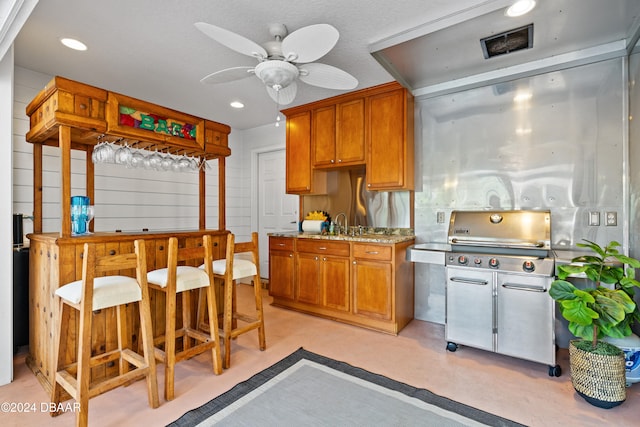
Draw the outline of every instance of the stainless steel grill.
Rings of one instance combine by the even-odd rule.
[[[555,264],[551,247],[550,212],[546,211],[454,211],[451,215],[448,236],[450,248],[445,254],[446,278],[446,310],[445,331],[448,351],[457,351],[458,343],[537,362],[549,364],[549,376],[559,376],[561,372],[555,358],[555,335],[554,331],[555,305],[547,293],[554,276]]]
[[[454,250],[464,249],[476,252],[490,252],[547,256],[550,250],[550,211],[528,211],[519,210],[515,211],[452,211],[448,235],[448,240]]]

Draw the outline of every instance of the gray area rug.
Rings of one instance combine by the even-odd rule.
[[[425,389],[419,389],[367,371],[305,350],[301,348],[289,356],[200,407],[189,411],[169,426],[287,426],[430,426],[447,427],[470,426],[518,426],[522,425],[437,395]]]

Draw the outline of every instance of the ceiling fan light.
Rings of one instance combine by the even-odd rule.
[[[276,60],[266,61],[262,62],[255,67],[255,73],[268,87],[275,88],[285,88],[291,84],[298,76],[299,72],[296,66],[287,62]]]

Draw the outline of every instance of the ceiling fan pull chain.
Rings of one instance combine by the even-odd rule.
[[[279,106],[280,88],[278,87],[274,87],[274,88],[276,91],[276,121],[275,126],[278,127],[280,126],[280,119],[281,121],[280,115]]]

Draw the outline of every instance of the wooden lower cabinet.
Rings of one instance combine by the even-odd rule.
[[[269,236],[269,291],[271,295],[281,298],[293,300],[295,296],[294,291],[294,277],[295,273],[294,254],[294,239]]]
[[[355,260],[353,263],[353,285],[354,305],[353,310],[355,314],[362,316],[378,319],[388,320],[392,318],[392,294],[391,289],[392,281],[392,267],[391,263],[384,263],[362,260]]]
[[[396,334],[414,318],[414,268],[411,262],[406,261],[406,250],[413,240],[396,243],[362,243],[358,242],[271,236],[270,241],[270,294],[275,305],[389,333]],[[284,251],[278,249],[278,244],[290,247],[293,258],[287,255],[287,262],[283,261]],[[293,287],[294,292],[282,292]]]
[[[349,266],[350,262],[349,258],[325,256],[321,260],[322,294],[322,305],[325,307],[343,311],[348,311],[350,306],[349,303],[349,276],[350,270]]]
[[[97,243],[97,255],[106,255],[133,252],[135,239],[144,239],[147,257],[147,270],[167,267],[168,237],[177,236],[182,247],[202,245],[202,234],[212,234],[214,238],[214,258],[223,258],[227,232],[206,231],[132,234],[126,233],[97,233],[87,236],[61,238],[58,233],[30,234],[30,281],[29,285],[30,323],[29,352],[26,361],[46,390],[50,392],[55,373],[53,349],[58,338],[56,327],[59,316],[59,300],[54,293],[57,288],[73,281],[81,279],[84,242]],[[92,318],[92,355],[98,355],[117,348],[116,319],[115,307],[94,311]],[[164,334],[165,322],[165,293],[152,291],[150,297],[154,337]],[[127,317],[132,333],[131,342],[134,349],[138,347],[138,323],[137,310],[133,304],[127,310]],[[93,381],[117,375],[118,367],[115,363],[92,368],[91,375]],[[216,286],[217,308],[222,313],[223,294],[221,286]],[[74,342],[77,335],[77,321],[71,319],[75,329],[71,331],[68,338]],[[75,362],[75,350],[70,350],[66,357],[66,363]],[[135,269],[121,270],[119,274],[135,277]],[[192,298],[192,318],[196,318],[196,298]],[[69,348],[74,349],[77,343],[71,342]],[[181,310],[180,317],[176,322],[181,323]],[[76,317],[75,312],[70,315]]]
[[[296,275],[297,301],[338,310],[347,311],[349,307],[349,262],[350,246],[348,242],[338,242],[316,241],[308,240],[298,240],[296,259]]]

